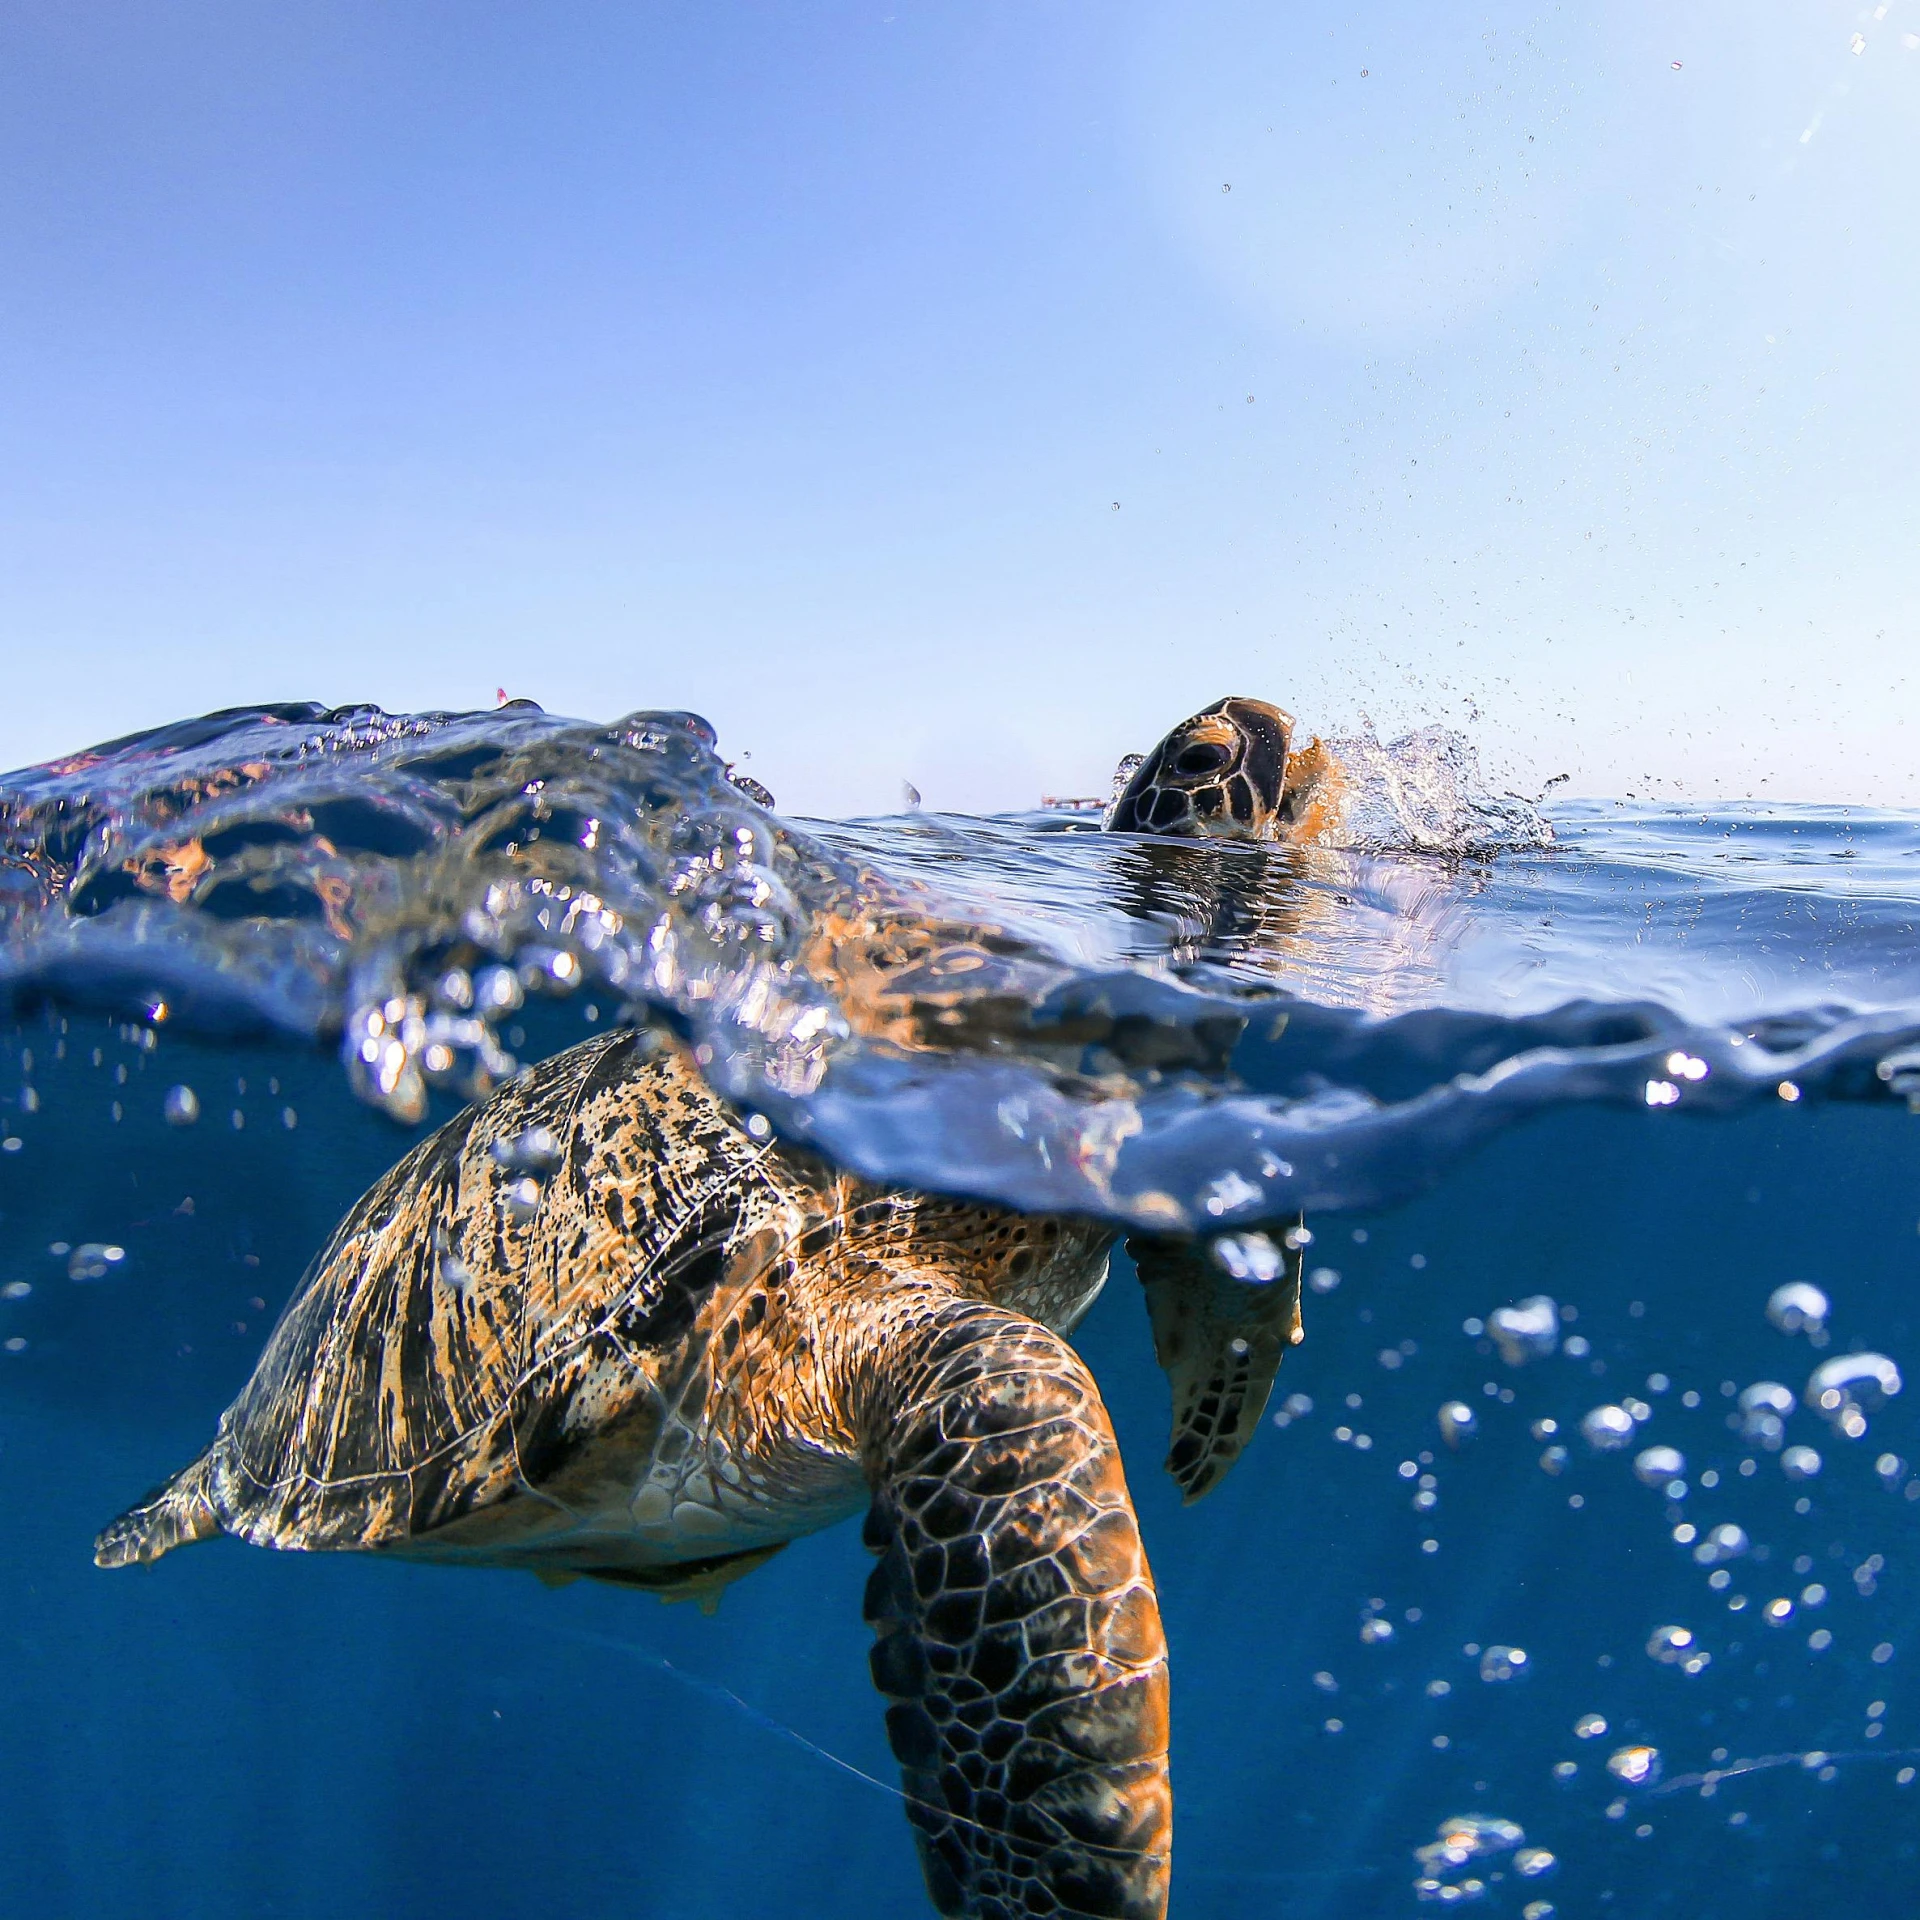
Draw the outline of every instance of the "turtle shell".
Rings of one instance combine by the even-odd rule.
[[[650,1450],[668,1403],[687,1372],[689,1340],[704,1304],[745,1250],[766,1245],[766,1226],[789,1245],[820,1198],[797,1178],[794,1159],[755,1139],[707,1089],[683,1051],[647,1030],[621,1030],[554,1057],[410,1150],[352,1209],[306,1275],[209,1452],[205,1485],[225,1528],[259,1544],[301,1548],[374,1547],[414,1540],[536,1488],[524,1522],[534,1532],[587,1491],[565,1483],[601,1465],[617,1476]]]

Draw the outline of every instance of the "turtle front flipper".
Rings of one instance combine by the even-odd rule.
[[[1234,1278],[1197,1239],[1134,1234],[1125,1242],[1146,1292],[1157,1358],[1172,1388],[1172,1436],[1166,1467],[1190,1504],[1222,1479],[1258,1426],[1284,1352],[1303,1338],[1300,1305],[1302,1251],[1283,1238],[1263,1241],[1279,1261],[1270,1278]]]
[[[1024,1920],[1033,1914],[1162,1920],[1168,1897],[1171,1829],[1166,1651],[1155,1595],[1110,1423],[1090,1375],[1065,1342],[1036,1323],[984,1303],[930,1293],[924,1307],[893,1320],[860,1425],[874,1498],[864,1538],[881,1559],[868,1584],[865,1615],[880,1637],[871,1657],[930,1893],[939,1913],[974,1920]]]

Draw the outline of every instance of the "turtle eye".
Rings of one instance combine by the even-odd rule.
[[[1181,751],[1174,761],[1174,770],[1184,776],[1197,776],[1216,771],[1224,767],[1231,757],[1228,748],[1220,743],[1203,741],[1192,744]]]

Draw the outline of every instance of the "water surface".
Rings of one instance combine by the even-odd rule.
[[[707,1618],[614,1590],[211,1544],[136,1576],[91,1567],[94,1529],[201,1445],[332,1221],[423,1126],[530,1060],[618,1018],[674,1023],[730,1096],[868,1174],[1129,1222],[1244,1234],[1305,1209],[1312,1234],[1306,1344],[1286,1362],[1269,1428],[1216,1494],[1184,1511],[1161,1473],[1166,1399],[1125,1261],[1080,1338],[1115,1412],[1167,1616],[1175,1679],[1176,1913],[1363,1917],[1466,1902],[1506,1913],[1756,1915],[1911,1899],[1919,1743],[1913,1399],[1860,1366],[1823,1409],[1814,1373],[1852,1353],[1910,1362],[1920,1230],[1912,1093],[1920,1089],[1920,819],[1864,809],[1667,809],[1488,795],[1458,742],[1377,747],[1355,845],[1307,851],[1182,846],[1100,834],[1086,815],[789,822],[735,786],[700,723],[656,714],[598,727],[536,713],[403,717],[291,707],[201,720],[7,778],[0,803],[0,1495],[8,1712],[0,1726],[0,1884],[20,1912],[94,1914],[916,1913],[924,1902],[864,1664],[863,1553],[849,1528],[799,1543]],[[1829,1302],[1812,1325],[1768,1301],[1798,1281]]]

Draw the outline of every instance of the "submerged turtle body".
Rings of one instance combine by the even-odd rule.
[[[751,1133],[708,1089],[679,1044],[629,1028],[558,1055],[410,1151],[347,1215],[291,1304],[209,1451],[163,1504],[197,1534],[212,1524],[261,1545],[382,1549],[405,1555],[652,1579],[687,1561],[758,1551],[859,1511],[867,1496],[850,1381],[826,1377],[845,1353],[847,1298],[872,1313],[875,1276],[1003,1304],[1061,1333],[1077,1322],[1105,1278],[1108,1235],[1100,1229],[869,1189]],[[143,1511],[102,1541],[102,1557],[148,1557],[161,1540]],[[793,1363],[807,1352],[815,1391]]]
[[[867,1508],[873,1662],[930,1892],[941,1913],[991,1920],[1049,1914],[1161,1920],[1171,1870],[1166,1651],[1157,1602],[1109,1421],[1093,1381],[1065,1339],[1104,1284],[1112,1235],[1104,1226],[874,1187],[775,1141],[712,1094],[681,1043],[641,1028],[604,1035],[541,1064],[413,1149],[352,1209],[309,1271],[206,1452],[99,1536],[101,1565],[139,1563],[224,1531],[263,1546],[352,1550],[591,1577],[704,1599],[794,1538]],[[1216,1481],[1257,1423],[1283,1351],[1298,1335],[1299,1255],[1260,1281],[1234,1281],[1184,1240],[1130,1241],[1175,1399],[1171,1469],[1191,1499]],[[1279,804],[1277,769],[1258,801]]]

